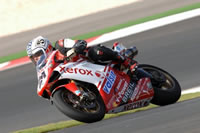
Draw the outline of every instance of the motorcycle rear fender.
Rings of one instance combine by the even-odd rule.
[[[74,94],[78,96],[82,95],[81,94],[80,90],[78,88],[74,82],[69,83],[64,85],[61,85],[59,86],[54,89],[51,95],[53,96],[54,93],[59,89],[64,88],[68,90]]]

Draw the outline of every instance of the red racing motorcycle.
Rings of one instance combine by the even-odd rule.
[[[94,64],[85,59],[81,57],[75,58],[74,50],[72,48],[68,53],[68,61],[66,61],[58,64],[55,60],[56,54],[58,54],[57,50],[52,52],[51,54],[47,56],[45,54],[40,63],[37,67],[38,83],[37,91],[38,95],[48,99],[63,113],[69,117],[76,120],[83,122],[89,123],[99,121],[104,118],[105,113],[116,113],[143,107],[147,106],[151,103],[162,106],[175,103],[180,97],[181,93],[181,89],[179,84],[175,78],[170,74],[164,70],[160,68],[150,65],[140,64],[135,71],[134,75],[130,75],[130,71],[126,68],[122,68],[119,64],[113,62],[109,64],[104,65]],[[123,45],[119,44],[113,49],[121,54],[127,51],[127,50]],[[130,56],[129,58],[134,59]]]

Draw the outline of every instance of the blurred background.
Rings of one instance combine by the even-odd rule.
[[[0,29],[0,37],[7,35],[40,27],[60,22],[86,15],[98,12],[104,10],[124,5],[134,2],[139,1],[141,0],[85,0],[41,0],[1,0],[0,3],[0,18],[1,22]]]

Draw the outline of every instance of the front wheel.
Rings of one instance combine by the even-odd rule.
[[[181,88],[177,80],[170,74],[164,70],[160,68],[150,65],[145,64],[141,64],[140,66],[139,64],[139,68],[141,68],[147,72],[152,76],[151,79],[154,90],[154,96],[151,102],[152,103],[158,105],[166,105],[171,104],[177,102],[181,95]]]
[[[56,107],[63,113],[69,117],[76,120],[87,123],[90,123],[102,120],[104,118],[105,112],[105,108],[104,103],[100,95],[97,95],[93,93],[94,97],[93,100],[87,100],[81,101],[81,98],[75,95],[71,92],[64,88],[62,88],[58,90],[53,94],[53,101]]]

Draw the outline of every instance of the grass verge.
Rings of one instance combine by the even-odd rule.
[[[68,121],[63,121],[55,123],[52,123],[45,125],[31,128],[17,131],[13,132],[14,133],[44,133],[57,130],[71,127],[80,125],[85,124],[74,120],[70,120]],[[146,110],[153,108],[158,107],[158,106],[152,104],[146,107],[133,110],[119,113],[115,114],[108,114],[103,118],[105,119],[109,119],[114,117],[118,117],[124,115],[136,112]],[[200,92],[198,93],[194,93],[182,95],[178,102],[183,102],[181,101],[189,100],[195,98],[200,97]]]
[[[110,32],[127,27],[138,24],[153,20],[168,16],[179,13],[187,11],[194,9],[200,8],[200,4],[199,2],[188,6],[187,6],[175,9],[161,13],[147,17],[142,18],[137,20],[130,21],[125,23],[110,27],[96,31],[92,32],[77,36],[71,38],[74,39],[85,39],[100,35]],[[0,63],[1,63],[12,60],[17,59],[21,57],[27,56],[26,55],[26,51],[20,51],[22,52],[15,53],[8,56],[6,56],[0,57]]]

